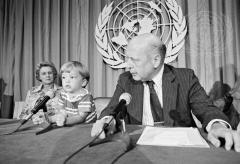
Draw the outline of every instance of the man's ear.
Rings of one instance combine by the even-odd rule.
[[[85,88],[87,86],[88,82],[86,79],[83,79],[82,86],[82,88]]]
[[[156,54],[153,59],[153,64],[154,68],[160,67],[159,66],[161,62],[161,56],[158,54]]]

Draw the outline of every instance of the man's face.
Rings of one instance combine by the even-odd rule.
[[[142,47],[137,44],[132,44],[128,46],[126,57],[126,61],[128,65],[129,70],[132,75],[133,79],[139,81],[137,80],[145,81],[150,80],[154,70],[153,58],[151,54],[150,56],[147,51],[147,47]]]

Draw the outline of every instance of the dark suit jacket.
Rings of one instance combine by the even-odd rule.
[[[179,126],[183,127],[196,126],[191,114],[191,110],[205,127],[213,119],[220,119],[224,120],[228,122],[227,117],[217,108],[213,104],[208,98],[203,88],[200,84],[198,80],[193,71],[194,70],[183,68],[175,68],[169,65],[164,64],[164,68],[162,85],[163,101],[164,121],[165,126]],[[143,95],[144,89],[142,81],[135,81],[129,71],[120,75],[116,89],[112,98],[109,104],[103,111],[100,116],[101,119],[104,116],[109,115],[115,108],[119,101],[119,98],[122,93],[127,92],[132,95],[132,99],[130,103],[127,107],[127,115],[125,118],[126,123],[133,124],[142,124],[143,104]]]

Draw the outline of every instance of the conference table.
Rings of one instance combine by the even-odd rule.
[[[36,132],[42,131],[47,126],[35,125],[29,122],[21,127],[18,132],[8,135],[6,135],[18,127],[19,123],[19,120],[0,119],[0,163],[7,164],[15,163],[46,164],[59,164],[64,163],[65,159],[92,140],[90,136],[92,124],[81,124],[69,127],[54,127],[42,134],[36,135]],[[162,164],[209,164],[240,164],[240,153],[235,152],[232,150],[227,152],[223,147],[217,148],[211,145],[210,148],[177,147],[157,146],[149,146],[137,145],[136,143],[144,128],[144,126],[134,125],[127,125],[126,130],[132,141],[132,148],[126,152],[126,144],[120,140],[115,140],[89,147],[89,145],[75,154],[72,158],[67,161],[67,163],[85,163],[89,164],[93,163],[104,164],[112,163],[125,164],[131,164],[135,163],[140,164],[149,164],[153,163]],[[206,134],[200,129],[201,134],[206,138]]]

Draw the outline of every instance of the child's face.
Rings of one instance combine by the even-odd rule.
[[[77,70],[73,68],[69,73],[62,73],[62,84],[63,88],[66,92],[73,93],[78,93],[80,89],[84,86],[84,84],[86,81],[86,79],[83,79],[78,70]]]

